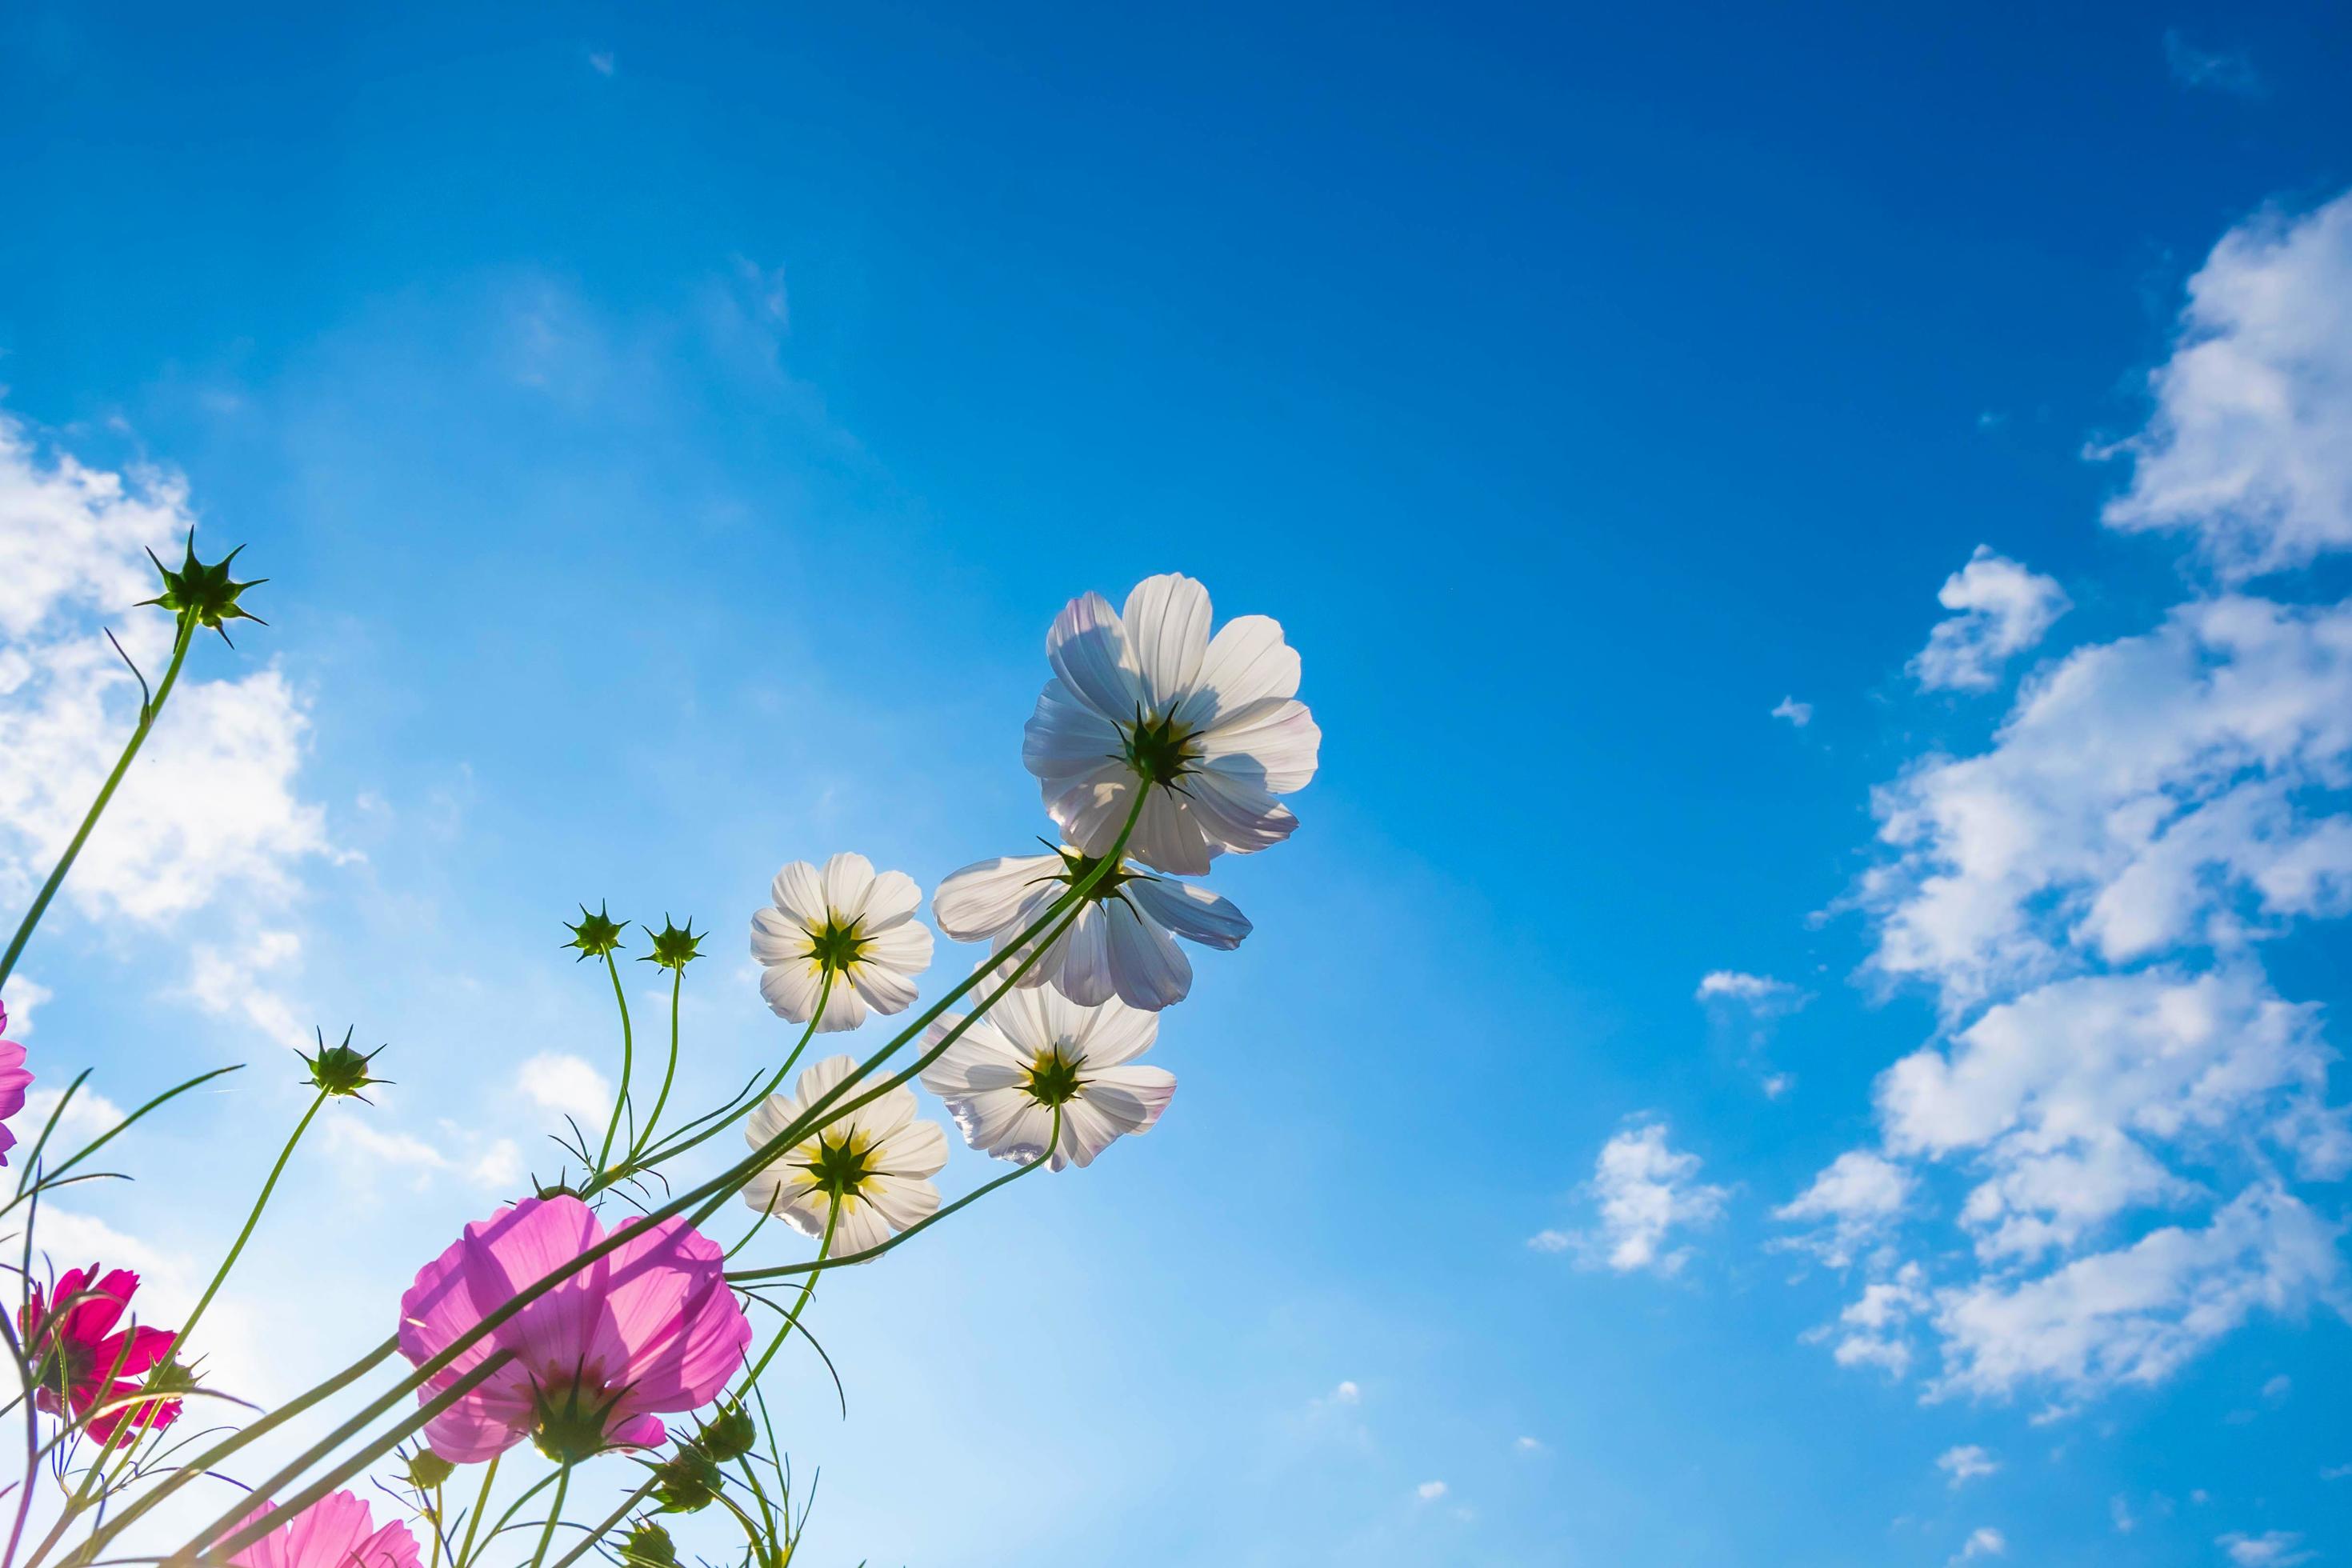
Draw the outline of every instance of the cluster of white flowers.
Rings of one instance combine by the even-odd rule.
[[[1300,660],[1271,617],[1239,616],[1213,634],[1209,594],[1194,579],[1167,574],[1139,584],[1119,613],[1097,594],[1073,600],[1054,621],[1045,647],[1053,669],[1024,731],[1024,755],[1060,841],[1050,853],[983,859],[945,878],[931,900],[938,925],[953,941],[989,944],[983,972],[1018,982],[984,1016],[944,1014],[930,1025],[922,1084],[942,1100],[972,1148],[1012,1162],[1087,1166],[1121,1135],[1149,1131],[1173,1097],[1173,1074],[1136,1061],[1156,1040],[1159,1011],[1189,994],[1192,966],[1175,939],[1224,951],[1237,947],[1252,926],[1232,901],[1194,882],[1220,854],[1249,854],[1286,840],[1297,824],[1279,797],[1304,788],[1315,773],[1321,733],[1297,694]],[[833,1032],[908,1008],[932,955],[932,933],[914,918],[921,895],[914,879],[842,853],[821,868],[796,860],[776,875],[772,905],[752,916],[751,944],[770,1007],[790,1021]],[[905,1087],[893,1087],[852,1107],[774,1159],[742,1195],[845,1257],[874,1247],[936,1212],[947,1140]],[[753,1112],[744,1136],[758,1150],[857,1070],[854,1058],[820,1060]],[[1080,887],[1080,900],[1041,931],[1041,922]]]

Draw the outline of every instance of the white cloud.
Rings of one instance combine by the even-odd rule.
[[[1549,1232],[1530,1243],[1549,1251],[1577,1245],[1589,1263],[1623,1273],[1645,1270],[1675,1274],[1687,1262],[1688,1249],[1668,1247],[1668,1237],[1676,1229],[1706,1226],[1718,1215],[1727,1191],[1695,1181],[1702,1163],[1696,1155],[1669,1148],[1665,1123],[1653,1121],[1618,1133],[1607,1142],[1598,1157],[1590,1190],[1600,1209],[1599,1225],[1593,1232],[1549,1244]]]
[[[591,1064],[578,1056],[554,1051],[542,1051],[525,1061],[516,1072],[516,1087],[538,1107],[561,1116],[572,1116],[584,1126],[600,1125],[611,1111],[614,1102],[612,1084]]]
[[[2123,1494],[2116,1494],[2110,1499],[2110,1512],[2114,1529],[2119,1533],[2130,1533],[2137,1529],[2137,1521],[2131,1509],[2127,1499]]]
[[[1769,716],[1778,719],[1784,719],[1795,728],[1803,728],[1809,724],[1813,714],[1813,708],[1811,703],[1799,701],[1791,696],[1786,696],[1770,711]]]
[[[1929,1310],[1931,1304],[1924,1269],[1916,1262],[1902,1264],[1890,1277],[1868,1283],[1859,1298],[1843,1310],[1836,1322],[1811,1331],[1805,1336],[1809,1341],[1833,1341],[1833,1356],[1838,1365],[1849,1367],[1874,1366],[1897,1378],[1907,1373],[1914,1361],[1913,1324]]]
[[[2020,563],[1979,544],[1967,564],[1946,580],[1938,594],[1939,602],[1954,614],[1932,626],[1927,646],[1911,660],[1908,668],[1923,689],[1985,690],[1993,688],[2007,659],[2036,644],[2070,605],[2055,579],[2031,572]]]
[[[2263,1398],[2273,1404],[2283,1402],[2292,1392],[2292,1379],[2285,1374],[2282,1373],[2273,1376],[2265,1382],[2260,1392]]]
[[[445,1123],[442,1130],[454,1142],[468,1145],[466,1152],[454,1153],[415,1134],[379,1126],[376,1119],[362,1114],[340,1115],[326,1127],[325,1147],[357,1182],[371,1188],[401,1185],[417,1192],[430,1187],[437,1176],[453,1175],[482,1189],[510,1189],[525,1178],[520,1152],[511,1140],[502,1138],[486,1141]]]
[[[2008,1544],[2003,1532],[1991,1527],[1980,1527],[1972,1531],[1953,1562],[1963,1562],[1991,1556],[2006,1555]]]
[[[614,75],[616,70],[616,57],[612,50],[590,50],[586,57],[592,69],[601,76],[609,78]]]
[[[5,1033],[20,1043],[30,1038],[34,1032],[36,1016],[40,1005],[54,995],[50,989],[29,977],[20,970],[11,975],[5,1003],[6,1021]]]
[[[45,1163],[58,1163],[61,1151],[68,1155],[82,1144],[120,1126],[125,1113],[119,1106],[84,1083],[67,1102],[63,1085],[53,1088],[35,1087],[27,1094],[19,1131],[28,1144],[59,1110],[61,1101],[64,1108],[43,1157]]]
[[[2087,1394],[2117,1384],[2150,1384],[2160,1381],[2259,1309],[2294,1316],[2316,1302],[2345,1306],[2345,1265],[2336,1247],[2342,1229],[2275,1186],[2257,1185],[2225,1205],[2204,1227],[2163,1226],[2122,1247],[2075,1258],[2044,1276],[2021,1279],[1995,1274],[1937,1295],[1936,1325],[1944,1341],[1944,1366],[1932,1393],[2000,1396],[2033,1383]]]
[[[1529,1248],[1541,1252],[1555,1253],[1568,1250],[1575,1245],[1575,1238],[1566,1232],[1548,1227],[1529,1237],[1527,1244]]]
[[[315,1026],[304,1026],[287,998],[261,976],[298,962],[300,949],[299,935],[289,931],[262,931],[254,933],[233,952],[205,942],[193,946],[188,994],[205,1010],[215,1015],[242,1018],[278,1044],[298,1050],[314,1049],[318,1039]]]
[[[2135,461],[2130,488],[2107,504],[2105,521],[2125,530],[2194,530],[2209,560],[2227,577],[2242,578],[2305,563],[2320,553],[2352,546],[2352,445],[2342,438],[2352,419],[2352,202],[2349,193],[2300,217],[2268,212],[2230,231],[2190,280],[2174,353],[2149,378],[2156,407],[2146,430],[2105,451],[2127,453]]]
[[[1532,1453],[1541,1451],[1545,1446],[1540,1440],[1531,1436],[1523,1436],[1517,1438],[1514,1446],[1517,1451],[1524,1453]]]
[[[98,617],[111,617],[126,650],[157,680],[169,650],[170,620],[162,611],[132,607],[157,590],[145,551],[172,552],[194,521],[183,480],[157,470],[133,469],[127,476],[86,468],[67,452],[44,453],[23,424],[0,415],[0,580],[9,584],[0,618],[0,725],[9,742],[0,752],[0,895],[20,898],[39,883],[75,830],[136,721],[138,685],[98,630]],[[301,699],[273,667],[229,679],[204,679],[197,672],[227,654],[215,640],[196,649],[161,722],[80,856],[64,895],[86,913],[160,924],[209,903],[226,890],[280,896],[289,889],[294,866],[328,849],[322,813],[294,791],[309,724]]]
[[[1726,970],[1706,973],[1696,991],[1696,998],[1707,1013],[1713,1030],[1734,1045],[1745,1065],[1755,1072],[1767,1097],[1777,1100],[1794,1085],[1794,1075],[1770,1068],[1766,1053],[1778,1024],[1812,1001],[1811,994],[1791,984],[1772,977]]]
[[[1869,1151],[1854,1150],[1841,1154],[1796,1198],[1774,1210],[1775,1219],[1815,1226],[1811,1232],[1776,1244],[1811,1252],[1833,1268],[1846,1268],[1863,1249],[1878,1240],[1905,1212],[1914,1193],[1915,1179],[1902,1165]]]
[[[2176,29],[2168,29],[2163,36],[2163,48],[2168,69],[2175,80],[2188,87],[2219,91],[2241,97],[2260,97],[2265,86],[2249,57],[2243,49],[2207,50],[2193,46]]]
[[[1983,1447],[1974,1445],[1954,1446],[1937,1458],[1937,1466],[1949,1477],[1949,1485],[1956,1489],[1971,1480],[1997,1473],[2000,1466]]]
[[[1723,1000],[1735,1001],[1758,1010],[1794,1011],[1811,997],[1792,984],[1769,977],[1732,971],[1715,971],[1704,975],[1696,992],[1695,998],[1702,1002]]]
[[[2313,1560],[2317,1553],[2298,1549],[2303,1539],[2299,1533],[2271,1530],[2256,1537],[2235,1531],[2217,1538],[2216,1544],[2221,1547],[2236,1568],[2282,1568]]]
[[[1334,1387],[1328,1398],[1330,1403],[1353,1405],[1360,1403],[1361,1394],[1359,1385],[1352,1381],[1342,1381]]]
[[[1421,1483],[1414,1490],[1418,1500],[1423,1502],[1434,1501],[1444,1497],[1448,1491],[1447,1484],[1440,1479]]]

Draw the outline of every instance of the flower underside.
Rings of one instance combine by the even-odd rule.
[[[1065,1055],[1062,1045],[1058,1043],[1053,1047],[1039,1052],[1034,1059],[1024,1089],[1038,1104],[1049,1107],[1060,1106],[1076,1098],[1085,1087],[1080,1060]]]
[[[871,939],[861,932],[863,920],[854,920],[845,924],[839,923],[829,914],[823,930],[810,932],[811,956],[825,973],[845,973],[861,959]]]
[[[801,1163],[820,1188],[842,1197],[856,1196],[867,1180],[878,1173],[872,1168],[877,1151],[864,1132],[851,1131],[836,1142],[819,1135],[815,1156]]]
[[[1199,755],[1191,727],[1179,724],[1171,715],[1148,719],[1139,708],[1133,724],[1120,726],[1123,759],[1146,783],[1171,786],[1192,769]]]
[[[551,1460],[562,1464],[579,1463],[605,1450],[609,1416],[623,1394],[604,1388],[601,1367],[583,1367],[569,1373],[551,1372],[546,1383],[534,1382],[532,1438],[535,1447]]]

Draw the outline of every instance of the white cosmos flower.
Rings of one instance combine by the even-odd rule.
[[[1307,709],[1295,699],[1301,666],[1276,621],[1258,615],[1234,618],[1211,637],[1212,606],[1205,588],[1189,577],[1171,574],[1148,578],[1129,594],[1122,616],[1094,593],[1069,602],[1048,632],[1047,653],[1055,671],[1024,730],[1024,763],[1040,779],[1046,808],[1067,839],[1088,854],[1106,854],[1129,814],[1137,789],[1151,790],[1127,851],[1153,868],[1185,875],[1206,874],[1213,855],[1260,850],[1289,837],[1297,819],[1276,797],[1304,788],[1316,772],[1320,733]]]
[[[1192,982],[1192,966],[1172,936],[1223,950],[1235,948],[1253,928],[1232,901],[1192,884],[1155,876],[1130,860],[1095,886],[1074,920],[1020,979],[1023,986],[1052,985],[1081,1006],[1096,1005],[1115,996],[1133,1007],[1155,1011],[1184,998]],[[961,942],[988,941],[1000,954],[1097,862],[1066,847],[1054,854],[990,859],[963,868],[945,879],[933,896],[934,913],[949,937]]]
[[[842,1258],[877,1246],[938,1210],[940,1194],[929,1180],[946,1163],[949,1144],[940,1123],[917,1120],[918,1102],[912,1091],[901,1085],[828,1124],[773,1159],[741,1190],[744,1202],[755,1211],[775,1214],[809,1237],[824,1237],[830,1210],[839,1203],[829,1255]],[[792,1095],[772,1095],[753,1110],[744,1129],[747,1143],[756,1150],[778,1135],[812,1103],[855,1073],[858,1061],[846,1053],[821,1060],[803,1071]],[[853,1088],[841,1097],[844,1101],[863,1091]]]
[[[914,978],[930,964],[932,932],[911,919],[922,898],[918,885],[904,871],[876,873],[866,858],[851,852],[833,855],[821,872],[805,860],[789,863],[777,874],[772,888],[772,905],[751,917],[751,953],[762,966],[761,994],[775,1012],[794,1023],[807,1023],[817,1008],[820,991],[826,993],[819,1032],[854,1030],[872,1011],[887,1016],[904,1010],[918,995]],[[828,992],[824,985],[828,972],[834,977]]]
[[[1157,1016],[1112,1001],[1087,1008],[1049,989],[1013,991],[979,1018],[921,1074],[923,1085],[943,1099],[971,1147],[1003,1159],[1034,1162],[1054,1138],[1051,1167],[1087,1166],[1118,1136],[1148,1131],[1171,1100],[1177,1080],[1165,1068],[1130,1065],[1156,1038]],[[949,1014],[929,1026],[934,1046],[961,1020]],[[1062,1112],[1058,1139],[1054,1135],[1055,1107]]]

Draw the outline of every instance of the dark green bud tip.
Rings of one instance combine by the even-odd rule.
[[[748,1410],[738,1405],[721,1410],[716,1417],[702,1426],[691,1445],[721,1465],[749,1455],[757,1442],[758,1434],[755,1422]]]
[[[701,956],[698,950],[698,943],[707,933],[697,933],[692,931],[690,919],[684,930],[675,926],[666,913],[664,929],[656,933],[649,927],[644,927],[653,942],[653,952],[640,960],[681,972],[686,964]]]
[[[343,1042],[330,1047],[324,1042],[322,1030],[319,1032],[319,1050],[314,1054],[296,1053],[310,1070],[309,1083],[328,1095],[366,1099],[361,1091],[372,1084],[387,1081],[373,1078],[368,1070],[373,1058],[386,1047],[379,1047],[377,1052],[362,1054],[351,1045],[353,1030],[348,1029]]]
[[[676,1551],[669,1533],[656,1522],[646,1521],[636,1525],[621,1543],[621,1561],[625,1568],[669,1568],[677,1563]]]
[[[404,1480],[418,1491],[430,1491],[443,1485],[456,1472],[456,1466],[429,1449],[422,1449],[405,1457]]]
[[[625,922],[612,920],[601,903],[599,911],[592,914],[582,905],[583,921],[576,924],[566,923],[565,928],[573,933],[573,940],[562,946],[578,950],[581,960],[610,954],[617,950],[625,929]]]
[[[268,580],[235,581],[229,577],[229,567],[243,547],[237,547],[218,562],[208,564],[200,562],[194,550],[194,531],[191,528],[183,566],[176,570],[164,566],[150,549],[149,553],[163,580],[163,593],[144,603],[166,608],[192,626],[203,626],[220,632],[226,642],[225,622],[247,618],[266,626],[239,605],[241,592]]]
[[[709,1505],[715,1499],[724,1481],[717,1463],[690,1444],[655,1468],[656,1486],[652,1495],[662,1512],[692,1513]]]

